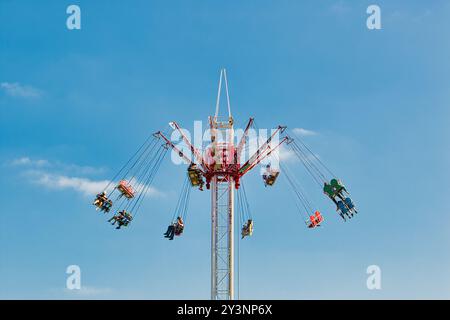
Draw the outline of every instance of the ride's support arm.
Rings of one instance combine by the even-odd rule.
[[[243,166],[240,171],[240,175],[243,175],[252,169],[262,161],[268,157],[271,153],[279,148],[284,142],[289,141],[289,137],[285,137],[280,140],[280,141],[276,146],[272,148],[271,148],[269,144],[266,149],[258,155],[254,162],[250,163],[246,168]]]
[[[166,145],[173,149],[176,153],[190,165],[195,163],[188,157],[165,136],[162,132],[159,131],[154,134],[154,135],[162,138],[166,143]]]
[[[182,128],[175,122],[170,122],[171,127],[178,131],[180,134],[184,142],[189,148],[198,163],[204,170],[205,171],[209,170],[208,169],[201,154],[198,150],[198,149],[194,147],[190,141],[183,132]]]
[[[267,140],[250,158],[245,164],[243,164],[239,170],[239,174],[243,174],[255,166],[253,164],[257,161],[260,156],[266,153],[269,148],[270,151],[270,144],[273,138],[279,133],[283,133],[286,128],[285,126],[278,126],[277,128]],[[261,161],[259,159],[258,163]]]
[[[239,163],[240,157],[242,150],[245,145],[246,141],[246,138],[248,134],[248,132],[252,125],[254,121],[254,118],[250,118],[242,136],[238,145],[236,149],[235,156],[235,163]]]

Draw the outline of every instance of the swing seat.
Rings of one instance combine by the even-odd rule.
[[[264,173],[263,178],[264,182],[266,186],[273,186],[280,172],[277,170],[268,168],[266,172]]]
[[[337,196],[343,197],[343,191],[347,190],[346,189],[345,187],[339,179],[333,179],[329,182],[331,183],[328,185],[331,190],[332,193],[330,195],[330,192],[327,192],[330,196],[334,198]],[[325,192],[325,189],[324,190]]]
[[[198,169],[196,165],[190,165],[188,169],[188,176],[192,186],[198,186],[202,184],[203,183],[202,174],[200,170]]]
[[[350,197],[346,197],[344,203],[346,206],[350,211],[355,210],[355,206],[353,202]]]
[[[105,196],[97,196],[93,203],[93,205],[101,209],[107,204],[109,199]]]
[[[243,238],[248,236],[252,236],[253,232],[254,231],[244,228],[242,229],[242,233],[241,233]]]
[[[128,225],[132,220],[133,219],[131,214],[127,213],[125,213],[125,215],[120,218],[119,217],[119,222],[124,226],[128,226]]]
[[[246,237],[247,236],[252,236],[253,232],[253,222],[251,219],[250,222],[245,223],[243,227],[242,228],[241,232],[242,238]]]
[[[101,207],[100,208],[100,209],[105,211],[108,212],[109,212],[112,206],[113,205],[111,200],[107,200],[109,201],[105,201]]]
[[[193,172],[189,172],[188,174],[189,176],[190,182],[192,186],[196,186],[200,185],[200,179],[197,173]]]
[[[184,226],[177,225],[175,228],[174,233],[175,236],[179,236],[183,233],[184,229]]]
[[[351,212],[351,208],[350,210],[345,203],[343,201],[339,200],[337,203],[337,205],[338,211],[339,211],[343,214],[347,214]]]
[[[108,208],[112,207],[113,203],[112,200],[106,198],[106,199],[103,203],[103,207],[110,207]]]
[[[101,209],[104,205],[104,201],[99,199],[96,199],[93,204],[95,206]]]
[[[123,195],[127,198],[130,199],[134,197],[134,191],[131,185],[125,180],[121,180],[118,185],[117,188],[121,193]]]
[[[323,221],[324,220],[320,212],[318,211],[316,211],[314,215],[311,215],[309,220],[308,223],[308,228],[314,228],[320,226],[320,225]]]

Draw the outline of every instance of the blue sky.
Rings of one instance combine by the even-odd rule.
[[[185,169],[166,160],[154,182],[159,193],[145,201],[139,217],[125,232],[115,232],[92,207],[89,191],[102,181],[111,178],[146,137],[175,119],[191,130],[195,119],[205,121],[214,109],[217,82],[220,68],[227,67],[233,115],[241,127],[249,116],[255,117],[259,127],[271,128],[279,124],[311,130],[317,133],[304,139],[335,173],[345,181],[361,213],[349,223],[341,221],[320,191],[299,165],[296,172],[325,216],[325,225],[319,230],[305,229],[284,179],[273,188],[264,188],[257,171],[245,179],[255,225],[254,237],[241,242],[240,297],[249,299],[380,298],[450,298],[450,226],[448,192],[450,150],[447,146],[449,138],[450,4],[446,1],[250,1],[130,1],[0,1],[0,179],[3,220],[0,226],[0,298],[74,299],[123,298],[148,299],[208,299],[210,294],[209,219],[209,193],[193,192],[185,235],[170,243],[161,236],[170,219]],[[81,266],[83,291],[66,291],[66,266],[73,264]],[[382,8],[382,31],[366,29],[366,7],[374,2]],[[72,3],[81,6],[82,30],[69,31],[66,27],[66,7]],[[366,266],[378,264],[382,271],[382,290],[366,289]]]

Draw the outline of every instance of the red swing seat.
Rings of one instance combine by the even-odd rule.
[[[117,188],[126,198],[130,199],[134,197],[134,191],[131,185],[125,180],[121,180],[118,185]]]
[[[320,226],[320,225],[323,221],[324,220],[320,212],[318,211],[316,211],[315,214],[310,216],[308,228],[314,228]]]

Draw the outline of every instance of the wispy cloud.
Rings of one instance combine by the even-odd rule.
[[[280,162],[293,162],[298,161],[298,159],[296,155],[292,150],[292,149],[287,146],[283,144],[277,149],[268,156],[265,160],[261,162],[260,170],[260,174],[262,175],[267,172],[266,171],[266,165],[269,164],[274,169],[279,169],[280,167]]]
[[[22,157],[20,158],[19,158],[12,160],[10,164],[14,166],[33,166],[40,167],[49,165],[49,161],[41,159],[39,159],[35,160],[28,157]]]
[[[310,130],[309,130],[302,128],[295,128],[291,130],[293,131],[292,132],[297,135],[300,136],[304,137],[305,136],[312,136],[317,135],[317,132]]]
[[[82,175],[99,174],[104,172],[106,168],[98,168],[90,166],[82,166],[74,164],[69,164],[58,161],[53,161],[42,159],[34,159],[27,156],[14,159],[7,164],[14,166],[19,166],[31,168],[40,168],[44,167],[51,168],[55,172],[61,172],[59,173],[69,172],[72,174]]]
[[[301,161],[306,157],[307,160],[314,162],[320,159],[319,155],[310,153],[305,154],[301,156],[302,158],[299,157],[289,145],[283,144],[277,151],[271,154],[268,159],[265,163],[271,163],[274,167],[278,168],[279,165],[278,162],[287,163],[295,163]],[[261,169],[263,174],[264,168]]]
[[[25,173],[29,176],[32,182],[45,187],[49,189],[58,190],[70,189],[78,192],[84,195],[88,196],[92,196],[96,194],[102,190],[108,185],[109,181],[107,180],[93,180],[86,178],[65,176],[65,175],[52,174],[47,172],[41,171],[29,171]]]
[[[4,82],[0,83],[0,88],[8,95],[14,97],[27,98],[31,99],[36,98],[38,98],[42,96],[42,91],[31,86],[21,84],[16,82],[14,83],[7,82]]]
[[[282,145],[279,150],[279,152],[278,156],[280,161],[290,161],[296,159],[297,159],[295,153],[290,148],[285,146],[286,145]]]
[[[80,193],[86,196],[93,196],[97,194],[108,186],[108,192],[112,190],[117,184],[117,182],[110,183],[110,180],[93,180],[88,178],[54,174],[43,171],[38,171],[34,170],[26,172],[27,176],[30,177],[30,181],[37,184],[53,190],[72,190]],[[149,186],[146,196],[161,196],[164,194],[152,186]],[[143,190],[143,184],[135,184],[134,186],[135,190]]]
[[[72,190],[86,196],[91,196],[95,195],[109,186],[107,191],[110,191],[117,185],[118,181],[114,181],[110,184],[110,180],[102,179],[93,179],[87,176],[105,172],[104,168],[99,168],[88,166],[82,166],[74,164],[68,164],[58,161],[52,161],[44,159],[35,159],[25,156],[8,161],[6,165],[22,169],[22,174],[30,182],[44,187],[51,190]],[[149,185],[146,196],[153,197],[164,196],[164,193]],[[133,184],[134,190],[144,190],[145,185],[138,182]]]

